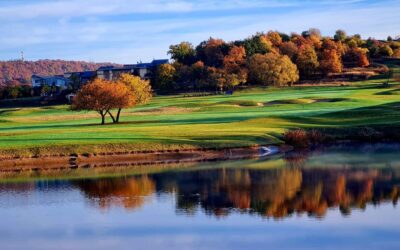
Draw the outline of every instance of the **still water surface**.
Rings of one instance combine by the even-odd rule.
[[[19,175],[7,174],[0,182],[0,249],[249,249],[400,249],[400,212],[396,205],[400,194],[400,145],[382,145],[364,146],[353,148],[332,148],[310,154],[292,154],[271,159],[261,159],[163,166],[102,169],[80,169],[57,173],[23,173]]]

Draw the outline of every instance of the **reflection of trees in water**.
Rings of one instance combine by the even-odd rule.
[[[365,208],[368,203],[375,204],[385,201],[391,201],[396,204],[400,194],[399,190],[400,181],[399,174],[392,169],[381,170],[365,169],[304,169],[294,167],[288,168],[268,170],[248,169],[217,169],[193,171],[170,172],[134,177],[77,181],[73,183],[80,188],[92,202],[103,208],[113,205],[134,208],[141,206],[144,201],[144,196],[150,195],[156,192],[167,192],[176,194],[178,212],[193,213],[201,207],[207,214],[219,216],[229,215],[232,211],[255,214],[276,218],[282,218],[295,213],[306,213],[312,216],[324,216],[329,207],[339,207],[343,214],[349,214],[352,208]]]
[[[120,178],[99,179],[74,181],[73,184],[80,188],[93,205],[97,205],[100,209],[106,209],[112,206],[122,206],[127,209],[134,209],[140,207],[144,204],[146,196],[150,195],[155,192],[155,185],[153,181],[146,176],[142,176],[138,177]]]

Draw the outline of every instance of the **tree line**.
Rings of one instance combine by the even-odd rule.
[[[289,85],[299,80],[320,79],[332,73],[341,73],[344,67],[368,67],[371,59],[390,57],[400,58],[400,42],[390,37],[385,41],[370,38],[364,41],[359,34],[348,36],[344,30],[337,30],[333,37],[323,37],[318,29],[313,28],[299,34],[293,33],[289,35],[276,31],[270,31],[266,33],[258,33],[246,39],[232,42],[226,42],[222,39],[212,38],[202,42],[196,46],[188,42],[183,42],[170,46],[168,53],[174,61],[172,64],[161,65],[156,72],[152,82],[153,87],[162,92],[197,90],[229,90],[240,84],[284,86]]]

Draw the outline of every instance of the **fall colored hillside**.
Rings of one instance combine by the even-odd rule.
[[[62,74],[65,72],[77,71],[94,70],[101,66],[108,65],[115,65],[110,63],[96,63],[80,61],[49,60],[28,61],[15,60],[11,61],[0,61],[0,85],[11,85],[30,84],[32,74],[45,75],[51,75]]]

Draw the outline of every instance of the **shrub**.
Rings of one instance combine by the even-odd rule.
[[[287,131],[284,135],[284,139],[285,143],[297,148],[305,148],[309,147],[309,143],[307,133],[306,131],[301,129],[296,129],[298,130]]]
[[[327,141],[327,137],[319,131],[318,130],[314,130],[308,131],[301,129],[297,129],[295,130],[287,131],[284,135],[284,136],[283,140],[288,144],[296,148],[303,148],[301,149],[318,146],[322,144]]]

